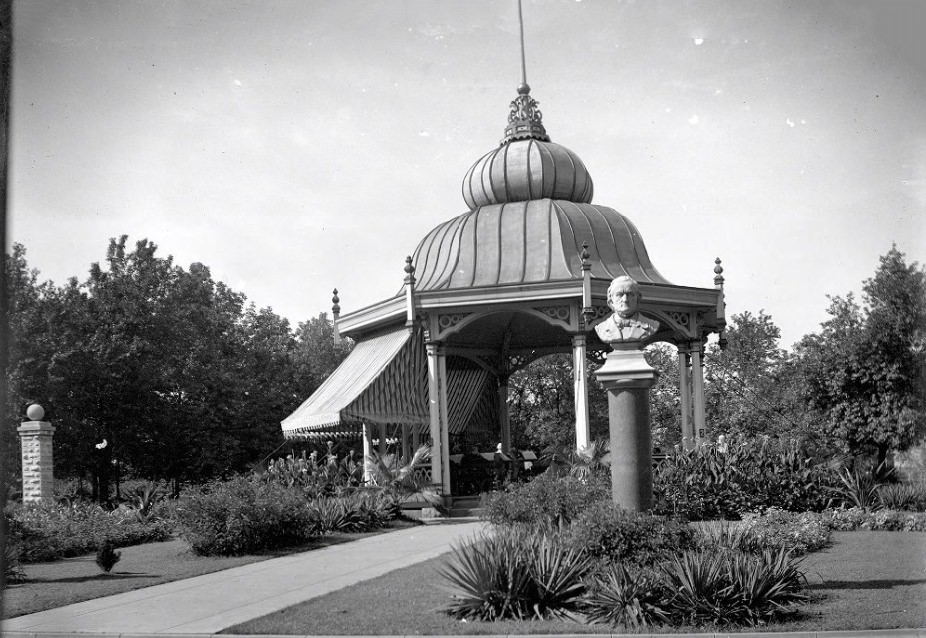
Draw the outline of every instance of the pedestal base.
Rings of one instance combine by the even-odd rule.
[[[646,363],[639,344],[624,344],[625,348],[610,353],[604,365],[596,373],[597,378],[608,391],[612,497],[615,503],[628,510],[635,511],[645,511],[652,508],[652,456],[649,390],[656,380],[658,372]]]

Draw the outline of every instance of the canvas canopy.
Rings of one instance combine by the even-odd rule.
[[[358,342],[351,353],[318,389],[293,413],[281,423],[285,438],[312,438],[323,433],[336,436],[358,433],[362,423],[406,424],[418,426],[426,429],[429,421],[427,364],[425,351],[421,337],[403,328]]]

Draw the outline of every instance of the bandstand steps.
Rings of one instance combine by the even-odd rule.
[[[477,517],[484,511],[481,505],[481,495],[474,496],[453,497],[450,513],[450,518]]]

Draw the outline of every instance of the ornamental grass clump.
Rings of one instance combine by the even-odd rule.
[[[923,512],[926,508],[926,485],[917,485],[898,483],[894,484],[885,484],[878,486],[876,493],[877,502],[880,509]]]

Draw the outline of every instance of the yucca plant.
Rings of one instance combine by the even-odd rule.
[[[527,601],[537,618],[573,618],[582,606],[582,598],[586,590],[584,578],[591,568],[591,558],[581,552],[567,547],[548,536],[540,534],[530,539],[527,556],[531,581],[527,597]]]
[[[807,596],[801,592],[805,579],[798,567],[800,562],[794,559],[785,547],[766,550],[758,556],[727,550],[716,552],[688,552],[662,567],[666,584],[674,593],[668,604],[674,619],[693,624],[713,623],[719,625],[758,625],[790,612],[799,604],[807,600]]]
[[[669,594],[655,574],[641,570],[628,570],[623,564],[610,564],[608,571],[595,577],[585,599],[585,617],[588,622],[595,624],[623,625],[630,628],[639,628],[658,623],[668,623],[671,619],[670,615],[663,605]]]
[[[154,514],[155,508],[163,496],[156,483],[148,483],[137,488],[131,495],[131,501],[134,514],[138,522],[145,524],[149,523],[155,518]]]
[[[728,552],[723,551],[717,552],[702,551],[698,552],[687,552],[674,558],[662,565],[665,581],[668,587],[674,594],[667,602],[673,616],[687,623],[696,624],[713,623],[718,624],[729,624],[728,619],[739,601],[728,585],[726,574],[726,559]]]
[[[557,533],[531,532],[522,527],[500,528],[494,535],[481,537],[454,548],[450,561],[439,569],[439,574],[448,581],[452,599],[444,610],[454,617],[484,620],[511,618],[523,619],[574,618],[581,609],[586,588],[585,579],[591,567],[591,559],[582,552],[565,547]]]
[[[874,472],[856,469],[851,471],[845,467],[839,476],[843,486],[837,490],[847,505],[864,509],[869,509],[876,504],[876,499],[879,485]]]
[[[741,603],[735,607],[738,614],[729,613],[730,620],[739,624],[757,625],[792,611],[796,605],[807,600],[807,596],[800,591],[806,582],[804,576],[798,569],[799,561],[794,560],[787,549],[780,547],[775,549],[766,549],[761,555],[755,556],[738,553],[730,555],[728,571],[731,589]]]
[[[531,577],[527,564],[520,559],[521,551],[514,536],[503,534],[474,539],[468,543],[453,546],[449,562],[438,568],[438,573],[450,585],[444,587],[452,594],[451,602],[444,607],[444,611],[455,618],[490,621],[508,618],[524,619],[528,589]]]

